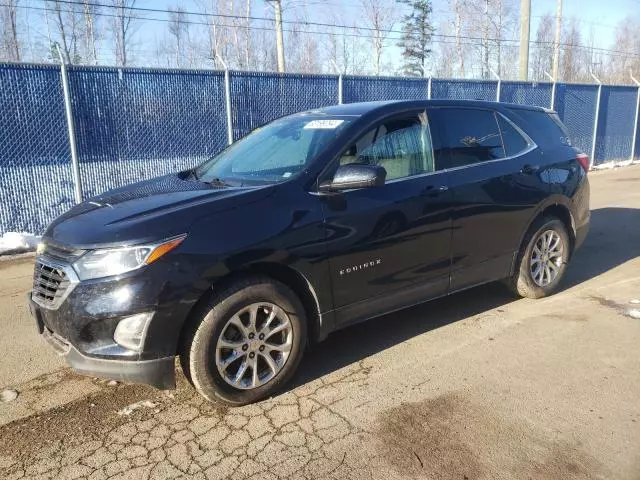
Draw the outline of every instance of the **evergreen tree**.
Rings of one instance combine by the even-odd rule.
[[[426,61],[428,56],[432,51],[430,47],[434,29],[431,23],[430,18],[432,11],[431,0],[396,0],[401,4],[406,5],[409,9],[409,13],[403,16],[402,31],[403,33],[398,46],[402,48],[402,53],[404,61],[403,66],[403,73],[410,76],[425,76]]]

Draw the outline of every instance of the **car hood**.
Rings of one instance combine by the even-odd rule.
[[[273,185],[257,187],[219,187],[193,180],[186,179],[180,174],[172,174],[122,187],[91,198],[75,206],[52,222],[44,234],[44,238],[55,243],[80,248],[92,248],[98,246],[111,246],[155,241],[188,232],[189,227],[197,220],[223,210],[231,209],[257,201],[269,195],[275,189]]]

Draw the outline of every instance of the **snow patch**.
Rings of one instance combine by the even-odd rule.
[[[27,251],[35,250],[42,237],[24,232],[6,232],[0,238],[0,255],[12,253],[21,253]]]
[[[636,160],[614,160],[606,162],[590,167],[593,170],[604,170],[611,169],[619,167],[623,167],[636,164],[640,164],[640,161]]]
[[[6,389],[1,392],[0,393],[0,402],[4,403],[8,403],[13,401],[18,397],[18,393],[16,390],[10,389]]]
[[[627,311],[626,314],[632,318],[636,319],[640,319],[640,310],[638,309],[631,309]]]
[[[127,416],[131,415],[135,411],[144,408],[154,408],[157,404],[149,400],[144,400],[131,404],[116,413],[121,416]]]

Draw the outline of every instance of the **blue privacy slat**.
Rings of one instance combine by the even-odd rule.
[[[558,84],[556,87],[556,94],[555,109],[569,130],[571,140],[573,145],[590,155],[591,153],[598,87],[595,85],[584,85]]]
[[[233,116],[234,136],[235,141],[258,127],[277,118],[298,112],[330,105],[338,104],[338,77],[326,75],[284,74],[256,72],[231,72],[231,99]]]
[[[9,231],[41,232],[48,223],[73,205],[73,187],[70,162],[70,155],[59,66],[1,65],[0,70],[0,234]]]
[[[548,83],[535,83],[503,81],[501,84],[501,90],[500,101],[503,102],[551,108],[552,84]]]
[[[353,76],[345,76],[343,79],[343,103],[350,103],[370,101],[393,100],[427,99],[428,91],[428,82],[424,79],[414,79],[391,77],[375,77]]]
[[[633,87],[603,86],[602,90],[596,143],[595,164],[601,163],[607,160],[627,160],[631,158],[632,150],[632,144],[638,88]]]
[[[192,167],[223,149],[227,142],[224,72],[90,67],[69,67],[69,78],[82,183],[85,198],[115,187]],[[49,222],[74,204],[70,152],[59,66],[0,64],[0,234],[9,231],[43,232]],[[338,103],[338,76],[241,72],[230,72],[232,115],[235,140],[257,127],[284,115]],[[599,118],[595,163],[611,160],[624,160],[631,157],[637,93],[637,87],[603,86]],[[597,85],[557,84],[555,108],[567,126],[574,144],[590,155],[591,150],[597,91]],[[343,102],[427,98],[428,80],[421,78],[343,76]],[[495,81],[432,79],[432,98],[495,100],[497,85]],[[500,101],[549,107],[552,84],[502,81]],[[640,157],[640,138],[638,134],[635,156]]]
[[[437,79],[432,79],[432,99],[469,100],[473,100],[496,101],[497,82],[493,81],[467,80],[453,80],[449,79],[445,80]]]
[[[122,185],[195,166],[226,147],[226,119],[224,95],[224,74],[220,72],[202,71],[190,71],[73,67],[69,73],[79,158],[85,198]]]

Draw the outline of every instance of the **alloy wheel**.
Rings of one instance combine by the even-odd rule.
[[[293,343],[293,331],[291,322],[285,311],[273,303],[264,302],[252,304],[240,310],[227,321],[217,341],[215,359],[218,371],[224,380],[230,385],[236,388],[245,390],[257,388],[272,380],[283,368],[289,357]]]
[[[563,260],[563,251],[564,247],[561,236],[554,230],[547,230],[540,235],[536,241],[531,255],[530,264],[530,273],[532,278],[537,285],[543,287],[548,285],[556,279],[560,271]]]

